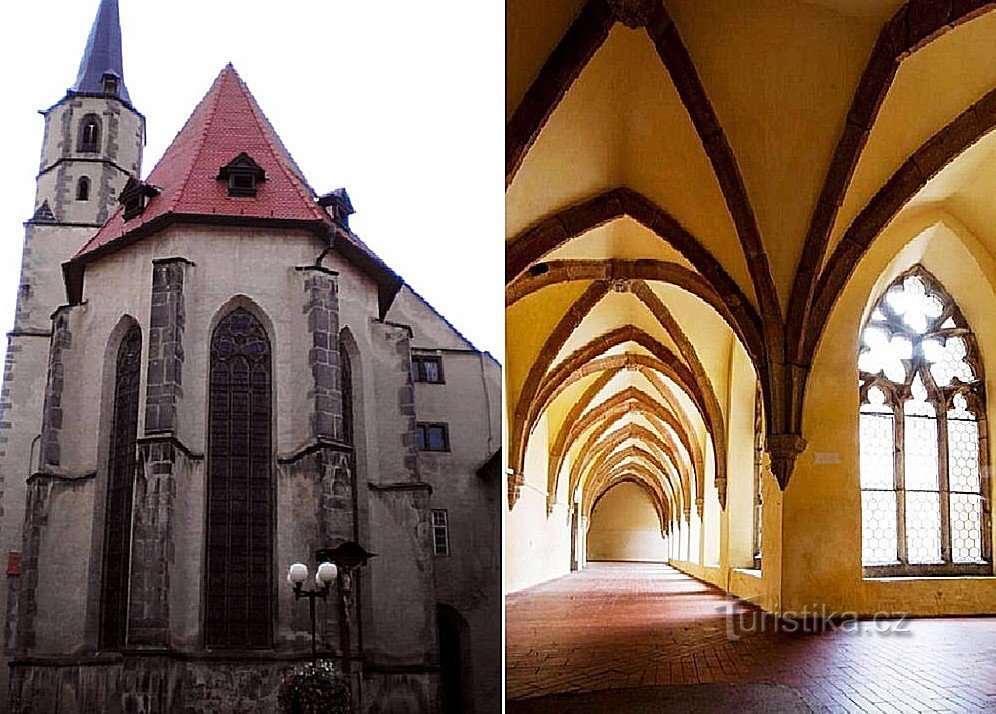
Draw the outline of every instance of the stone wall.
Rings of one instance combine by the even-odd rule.
[[[182,395],[182,375],[184,359],[183,338],[185,322],[184,285],[185,270],[189,262],[182,258],[155,260],[153,264],[151,308],[150,313],[145,420],[145,434],[174,431],[177,417],[177,404]]]

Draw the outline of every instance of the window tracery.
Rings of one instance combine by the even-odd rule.
[[[273,499],[271,477],[271,347],[265,330],[257,318],[243,308],[236,308],[224,318],[212,334],[210,362],[207,533],[207,570],[205,640],[208,647],[246,649],[270,647],[272,640],[271,623]]]
[[[898,278],[886,291],[873,310],[863,330],[858,360],[860,396],[860,477],[862,493],[862,561],[867,575],[978,573],[992,571],[987,538],[989,513],[985,442],[985,399],[982,366],[974,335],[953,299],[925,269],[918,265]]]

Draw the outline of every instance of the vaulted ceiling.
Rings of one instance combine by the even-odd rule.
[[[801,409],[808,367],[835,297],[872,241],[898,215],[935,208],[956,217],[996,256],[996,20],[995,3],[967,0],[632,0],[509,0],[507,6],[507,386],[511,468],[520,480],[529,440],[541,418],[547,421],[551,499],[564,475],[594,486],[592,501],[615,480],[664,473],[659,490],[672,514],[687,510],[703,497],[702,462],[711,458],[723,500],[731,354],[741,351],[752,361],[762,390],[773,469],[784,487],[801,447]]]

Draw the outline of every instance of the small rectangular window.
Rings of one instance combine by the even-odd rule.
[[[448,533],[448,515],[446,510],[431,510],[432,518],[434,555],[448,556],[450,552]]]
[[[417,443],[417,447],[419,451],[448,452],[450,449],[448,431],[448,425],[439,423],[419,423],[416,425]]]
[[[433,383],[439,384],[444,383],[441,357],[437,356],[432,356],[420,355],[412,357],[412,378],[414,382]]]

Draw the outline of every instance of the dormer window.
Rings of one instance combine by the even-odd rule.
[[[78,146],[78,151],[85,153],[97,153],[100,149],[100,144],[101,128],[100,119],[94,114],[89,114],[83,118],[80,127]]]
[[[132,177],[128,181],[119,196],[119,203],[124,206],[123,220],[127,221],[143,213],[149,199],[159,195],[160,190],[156,187]]]
[[[232,197],[256,197],[259,184],[266,180],[265,172],[247,153],[243,152],[229,163],[221,168],[217,179],[221,181],[227,181],[228,189],[228,195]]]
[[[349,229],[349,218],[355,211],[345,188],[339,188],[323,196],[318,199],[319,204],[324,207],[335,222],[347,230]]]
[[[108,73],[103,75],[102,79],[103,91],[106,94],[117,96],[118,94],[119,81],[117,76],[110,73]]]

